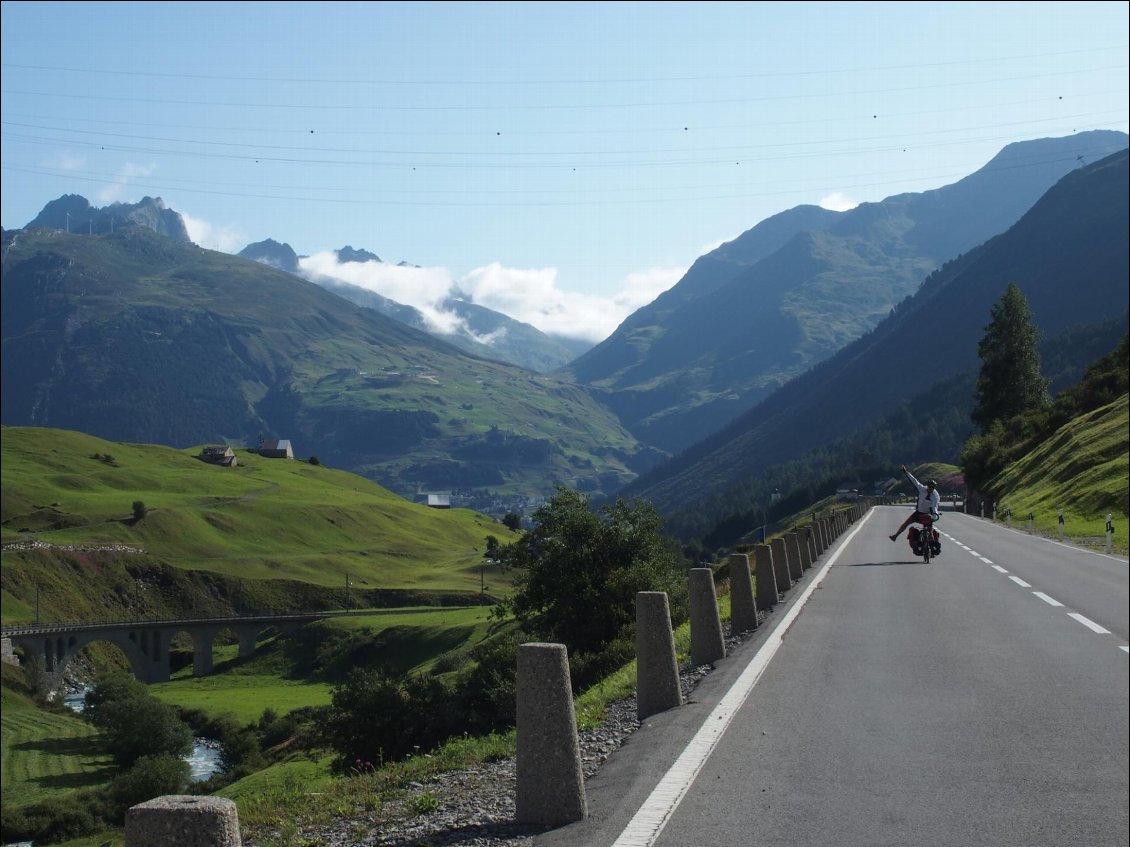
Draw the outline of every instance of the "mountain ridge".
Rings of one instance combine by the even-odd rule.
[[[903,387],[916,372],[916,337],[929,330],[934,349],[932,374],[936,383],[976,367],[976,344],[991,307],[1009,281],[1018,281],[1041,331],[1049,336],[1077,325],[1122,315],[1128,311],[1126,280],[1130,274],[1130,249],[1128,245],[1130,177],[1126,150],[1070,173],[1052,188],[1009,230],[939,268],[879,326],[817,365],[720,430],[626,486],[623,494],[652,500],[661,512],[672,512],[738,483],[743,476],[859,428],[895,406],[911,389]],[[1070,280],[1071,296],[1065,298],[1061,281]]]
[[[1061,176],[1079,164],[1077,157],[1127,148],[1126,134],[1097,130],[1065,138],[1020,142],[1006,147],[983,168],[953,184],[919,194],[901,194],[842,213],[774,216],[776,247],[743,265],[730,261],[724,252],[753,237],[763,223],[700,260],[673,289],[626,321],[615,333],[565,370],[598,393],[638,438],[675,454],[768,396],[771,392],[873,327],[942,263],[1007,229]],[[919,242],[931,243],[928,255]],[[731,274],[725,281],[710,274]]]
[[[309,281],[243,258],[175,242],[140,226],[92,236],[43,229],[4,231],[2,305],[2,422],[11,425],[51,426],[115,440],[183,446],[204,443],[254,444],[258,435],[291,439],[299,455],[317,454],[323,462],[367,476],[405,497],[420,489],[495,491],[531,497],[550,491],[557,479],[606,492],[649,462],[648,452],[578,386],[475,356],[370,309],[362,309]]]

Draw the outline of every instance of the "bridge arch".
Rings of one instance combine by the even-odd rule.
[[[135,677],[144,682],[159,681],[155,677],[153,656],[147,652],[160,642],[147,636],[141,638],[137,632],[92,631],[34,636],[13,636],[11,640],[14,648],[22,649],[25,658],[40,657],[52,691],[58,690],[62,683],[65,671],[70,662],[88,646],[97,642],[107,642],[119,648],[127,660]]]
[[[179,632],[187,634],[193,645],[193,675],[206,675],[214,669],[213,644],[216,637],[225,630],[233,633],[238,643],[238,656],[243,659],[254,653],[260,635],[270,627],[287,633],[311,621],[331,616],[335,613],[310,613],[294,615],[266,616],[255,618],[218,618],[120,623],[70,624],[50,624],[5,628],[3,639],[13,650],[18,649],[28,658],[39,657],[53,691],[59,689],[67,665],[87,646],[101,640],[121,648],[135,677],[145,683],[165,682],[170,678],[170,656],[174,638]]]

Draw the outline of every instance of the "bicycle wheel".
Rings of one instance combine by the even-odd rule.
[[[932,547],[932,533],[928,527],[923,534],[923,542],[922,546],[924,563],[929,564],[931,559]]]

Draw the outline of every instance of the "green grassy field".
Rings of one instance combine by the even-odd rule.
[[[1130,468],[1128,396],[1123,396],[1120,400],[1082,416],[1059,430],[1056,434],[990,482],[990,489],[1001,492],[997,508],[997,520],[1004,520],[1005,508],[1011,508],[1013,526],[1027,526],[1027,514],[1032,513],[1034,529],[1046,535],[1059,537],[1058,512],[1063,511],[1065,536],[1075,539],[1089,539],[1093,545],[1104,538],[1107,515],[1111,514],[1116,526],[1114,545],[1118,552],[1126,554]]]
[[[491,626],[488,607],[452,608],[383,611],[364,616],[332,619],[309,625],[293,637],[272,639],[259,645],[254,656],[238,660],[234,644],[214,649],[215,673],[201,677],[192,676],[191,665],[177,672],[171,681],[149,687],[161,699],[178,706],[218,716],[231,716],[243,724],[255,721],[268,706],[280,715],[305,706],[328,705],[333,686],[344,679],[351,667],[383,665],[399,673],[429,672],[445,657],[464,653],[487,637]]]
[[[99,750],[95,740],[96,732],[91,726],[75,716],[42,710],[31,701],[5,685],[0,692],[0,762],[0,786],[4,804],[19,805],[78,789],[102,784],[118,771],[110,757]]]
[[[500,522],[466,509],[436,510],[408,501],[357,475],[296,461],[267,459],[238,450],[239,467],[229,469],[206,464],[195,458],[200,449],[180,450],[157,446],[116,444],[69,431],[4,427],[0,444],[3,492],[0,508],[0,538],[3,542],[2,615],[5,625],[34,619],[35,584],[41,585],[43,610],[61,620],[72,602],[82,617],[81,597],[66,598],[66,585],[37,577],[34,570],[73,570],[111,556],[116,563],[165,562],[205,583],[210,574],[243,584],[246,597],[288,583],[336,593],[343,604],[347,582],[357,602],[379,591],[446,593],[475,599],[485,578],[494,592],[507,590],[507,575],[484,565],[482,554],[488,534],[507,542],[512,534]],[[130,516],[133,501],[143,501],[149,513],[136,523]],[[105,591],[119,596],[126,589],[116,584]]]

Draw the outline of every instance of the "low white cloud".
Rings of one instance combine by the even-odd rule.
[[[670,287],[685,273],[686,268],[661,268],[630,274],[612,296],[600,296],[564,291],[557,286],[557,269],[514,269],[494,263],[472,271],[459,281],[460,288],[469,294],[475,303],[505,314],[512,318],[529,324],[549,335],[582,339],[594,343],[604,340],[632,313]]]
[[[237,253],[248,244],[248,237],[240,231],[231,227],[216,226],[206,221],[181,213],[182,218],[191,241],[201,247],[227,253]]]
[[[833,192],[820,200],[818,204],[821,208],[834,211],[841,212],[851,210],[860,204],[841,192]]]
[[[300,273],[314,281],[325,278],[353,284],[419,310],[433,331],[446,334],[462,333],[488,345],[498,336],[475,336],[460,317],[443,308],[448,297],[463,299],[533,326],[548,335],[585,340],[596,344],[609,336],[625,318],[675,284],[685,272],[686,268],[655,268],[630,274],[611,297],[570,292],[560,289],[555,268],[522,269],[506,267],[496,262],[473,270],[456,281],[447,269],[398,266],[375,261],[340,263],[334,252],[324,252],[300,259]]]
[[[420,311],[431,330],[441,334],[470,333],[463,319],[442,307],[443,301],[452,294],[453,282],[450,274],[445,268],[423,268],[412,266],[393,265],[379,261],[357,262],[339,262],[335,252],[330,251],[299,258],[299,271],[313,281],[325,278],[354,285],[381,295],[404,305],[412,306]]]
[[[98,201],[105,204],[121,200],[133,179],[150,176],[156,168],[154,164],[144,165],[133,163],[126,163],[119,168],[113,181],[102,188],[96,195]]]
[[[685,275],[687,268],[676,267],[674,268],[652,268],[645,271],[629,274],[622,289],[613,299],[614,303],[626,311],[620,322],[630,314],[655,300],[659,295],[673,286]]]

